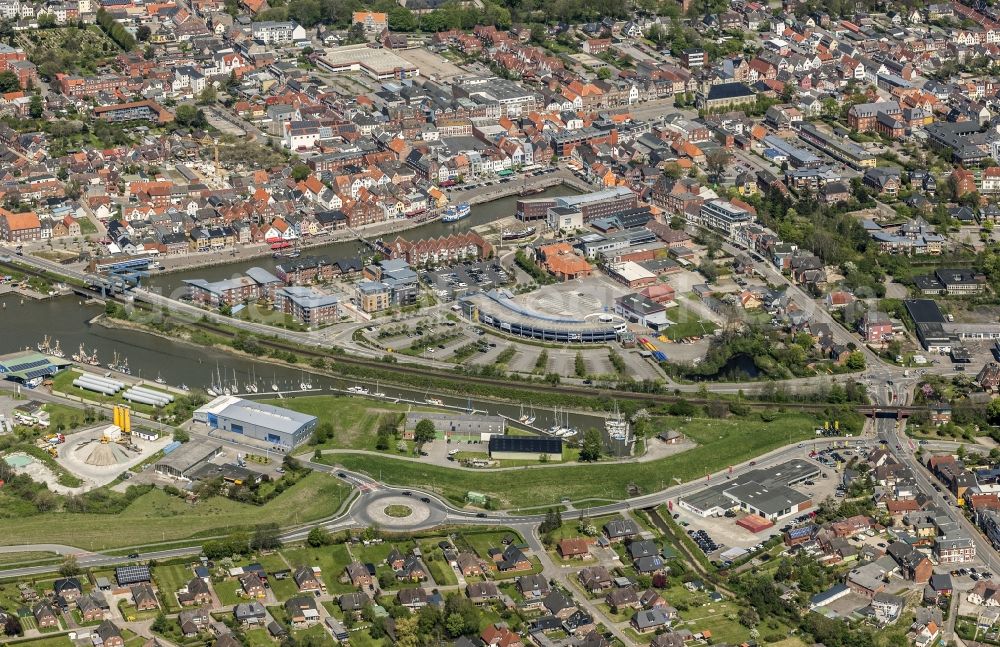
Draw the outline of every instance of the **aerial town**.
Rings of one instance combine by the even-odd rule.
[[[1000,12],[988,2],[679,0],[519,2],[503,0],[0,0],[0,644],[18,647],[951,647],[1000,647]]]

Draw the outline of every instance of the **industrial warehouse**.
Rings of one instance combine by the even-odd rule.
[[[296,447],[306,441],[313,432],[317,423],[317,417],[274,406],[246,400],[231,396],[220,396],[194,412],[194,421],[207,425],[210,429],[239,434],[245,437],[289,449]]]
[[[719,516],[730,510],[739,509],[773,522],[798,513],[812,506],[811,499],[792,487],[820,475],[820,469],[814,464],[804,460],[794,459],[767,469],[754,469],[735,478],[707,488],[681,499],[680,506],[702,517]]]

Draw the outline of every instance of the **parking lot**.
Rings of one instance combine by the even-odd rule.
[[[447,302],[470,291],[487,291],[497,287],[507,285],[511,280],[510,274],[502,268],[498,260],[481,262],[468,262],[441,269],[425,272],[420,279],[433,290],[437,296]]]

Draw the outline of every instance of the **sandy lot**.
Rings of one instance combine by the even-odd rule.
[[[438,79],[448,79],[465,73],[461,68],[439,55],[421,48],[394,50],[395,54],[419,67],[421,76],[428,77],[433,76]]]

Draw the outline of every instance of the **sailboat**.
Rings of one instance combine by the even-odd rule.
[[[210,384],[205,389],[208,394],[213,397],[216,397],[220,395],[219,391],[217,390],[217,386],[215,382],[215,375],[213,372],[210,377]]]
[[[166,380],[163,379],[159,372],[158,373],[158,374],[156,378],[155,377],[155,382],[158,384],[166,384]]]
[[[310,390],[313,386],[304,373],[300,373],[300,390],[305,391]]]
[[[536,418],[533,407],[532,405],[529,416],[523,421],[525,425],[530,425],[534,423],[536,419]]]
[[[273,374],[271,386],[271,391],[276,392],[279,390],[278,385],[276,379],[276,375]]]
[[[519,422],[524,423],[526,423],[528,419],[528,416],[524,413],[524,409],[523,402],[520,406],[519,419],[518,417]]]
[[[430,395],[428,391],[425,395],[425,403],[436,406],[443,406],[444,402],[438,398],[427,397]]]
[[[385,398],[386,394],[385,393],[380,391],[379,388],[379,383],[380,382],[376,381],[375,390],[371,395],[374,397],[379,398]]]
[[[114,371],[118,369],[118,365],[119,361],[117,351],[113,351],[113,360],[107,364],[107,369]]]

